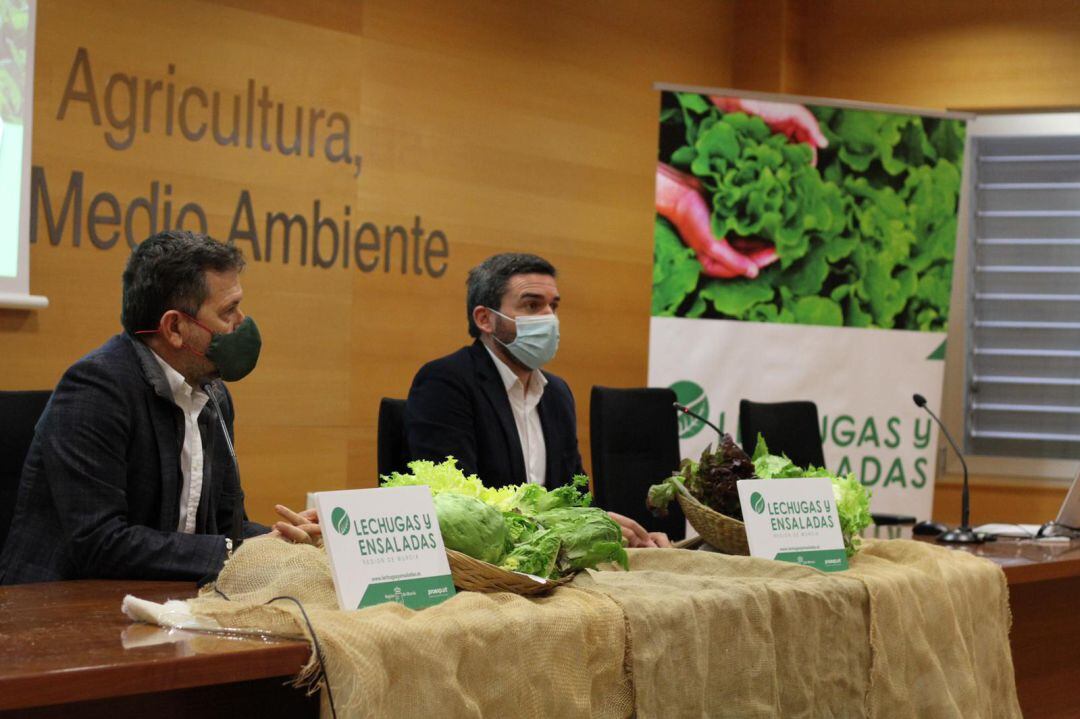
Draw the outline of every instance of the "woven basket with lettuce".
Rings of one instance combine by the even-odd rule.
[[[723,552],[744,555],[749,553],[737,484],[740,479],[760,479],[764,480],[807,477],[823,477],[831,480],[847,556],[852,556],[859,547],[859,533],[870,524],[869,494],[851,472],[843,477],[817,467],[800,468],[785,456],[770,454],[764,438],[759,434],[754,456],[750,457],[738,446],[729,434],[724,434],[716,451],[706,447],[699,461],[683,460],[677,473],[649,489],[647,503],[654,513],[664,516],[671,501],[678,501],[691,524],[706,542]]]
[[[395,473],[381,478],[382,487],[422,485],[430,488],[455,584],[460,589],[485,592],[506,591],[530,595],[544,593],[569,580],[576,571],[613,561],[629,569],[621,529],[602,509],[591,507],[592,495],[585,490],[589,479],[583,475],[574,476],[572,483],[549,491],[539,485],[527,484],[497,488],[485,487],[476,475],[465,475],[451,456],[445,462],[411,461],[408,474]]]

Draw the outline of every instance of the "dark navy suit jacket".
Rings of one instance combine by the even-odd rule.
[[[521,444],[506,389],[487,349],[478,339],[472,345],[424,365],[415,376],[408,397],[405,416],[407,441],[412,458],[441,461],[451,454],[466,474],[477,474],[486,486],[495,487],[525,483],[527,478]],[[558,376],[543,372],[548,381],[538,406],[546,450],[546,485],[549,489],[569,483],[574,474],[584,472],[578,448],[574,400],[568,385]]]
[[[149,348],[127,334],[117,335],[67,369],[38,423],[21,478],[12,525],[0,559],[0,583],[7,584],[86,578],[197,579],[219,572],[225,557],[225,535],[237,538],[264,533],[266,528],[245,520],[243,494],[211,402],[198,418],[205,456],[203,486],[194,535],[177,532],[182,479],[180,460],[184,427],[182,412],[175,404],[166,378]],[[226,423],[232,433],[233,411],[230,395],[220,381],[211,388],[221,405]]]

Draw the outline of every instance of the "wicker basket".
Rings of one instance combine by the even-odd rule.
[[[540,582],[522,574],[505,570],[486,562],[476,559],[458,551],[446,549],[455,587],[463,590],[489,593],[494,592],[509,592],[521,595],[532,596],[546,594],[558,586],[572,580],[572,575]]]
[[[749,555],[749,550],[744,523],[715,511],[698,501],[683,487],[676,494],[678,501],[690,523],[706,542],[724,553],[738,555]]]

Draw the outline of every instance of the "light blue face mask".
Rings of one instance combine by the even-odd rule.
[[[553,314],[519,316],[515,318],[511,318],[489,307],[490,311],[516,324],[516,337],[511,343],[505,343],[495,337],[517,360],[530,369],[534,370],[538,369],[553,359],[558,348],[559,338],[559,318]]]

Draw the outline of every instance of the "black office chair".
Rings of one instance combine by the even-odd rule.
[[[634,519],[648,530],[666,532],[673,541],[685,537],[685,518],[679,507],[673,503],[666,518],[655,518],[646,506],[647,488],[669,476],[678,468],[680,457],[677,416],[673,407],[676,397],[672,390],[663,388],[643,388],[623,389],[594,386],[592,390],[590,416],[593,486],[596,505]]]
[[[51,395],[51,390],[38,391],[0,391],[0,549],[4,545],[13,517],[22,469],[33,437],[36,425]]]
[[[821,467],[825,465],[819,419],[816,404],[811,401],[793,401],[774,403],[759,403],[744,399],[740,401],[739,426],[744,449],[751,457],[756,449],[758,433],[763,437],[771,454],[784,454],[800,467],[814,466]],[[871,513],[874,537],[879,535],[879,528],[886,528],[887,535],[891,538],[898,536],[900,526],[915,524],[915,517],[904,515]]]
[[[817,408],[813,401],[793,401],[774,403],[761,403],[743,399],[739,406],[739,426],[743,449],[752,457],[756,448],[758,433],[762,435],[771,454],[784,454],[800,467],[814,466],[821,467],[825,464]]]
[[[411,458],[409,453],[405,429],[405,415],[406,401],[401,399],[385,398],[380,399],[378,419],[377,444],[377,463],[379,476],[387,475],[393,472],[408,472],[407,465]]]

